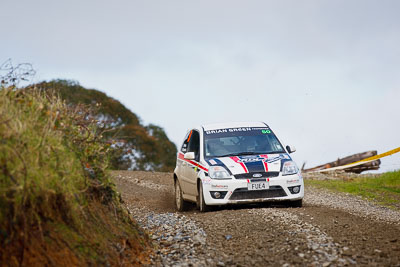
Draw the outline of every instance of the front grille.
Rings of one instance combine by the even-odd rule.
[[[273,172],[262,172],[248,173],[238,174],[233,176],[237,179],[252,179],[254,174],[261,174],[262,176],[256,178],[268,178],[275,177],[279,176],[279,172],[275,172],[271,171]]]
[[[287,195],[281,186],[269,186],[271,187],[267,190],[260,190],[250,191],[246,188],[239,188],[234,191],[230,198],[230,200],[243,200],[250,199],[267,198],[282,197],[287,196]]]

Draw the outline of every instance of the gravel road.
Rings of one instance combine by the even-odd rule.
[[[360,198],[345,194],[338,194],[312,187],[306,187],[304,203],[303,208],[288,208],[274,204],[244,205],[219,208],[211,212],[201,213],[197,211],[195,205],[188,212],[176,213],[174,206],[174,196],[172,173],[116,171],[113,174],[116,185],[133,217],[150,234],[155,246],[152,258],[152,266],[312,266],[400,266],[400,212],[375,205]]]

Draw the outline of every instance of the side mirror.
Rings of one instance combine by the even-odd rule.
[[[188,152],[184,154],[184,159],[190,160],[194,160],[195,158],[195,153],[193,152]]]
[[[289,154],[290,153],[294,153],[296,150],[297,149],[293,146],[291,146],[287,145],[286,148]]]

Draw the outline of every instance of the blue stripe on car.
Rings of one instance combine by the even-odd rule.
[[[257,160],[259,161],[245,162],[243,162],[247,168],[249,173],[258,172],[263,172],[265,171],[263,163],[261,160]]]

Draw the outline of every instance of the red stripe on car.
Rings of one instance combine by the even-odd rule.
[[[185,159],[184,156],[184,154],[183,153],[179,153],[178,156],[178,158],[187,162],[197,167],[198,167],[203,170],[207,172],[208,172],[208,169],[206,168],[194,161]]]
[[[262,161],[264,166],[265,172],[268,172],[268,166],[267,162],[263,160],[264,161]],[[262,158],[267,159],[268,157],[268,155],[266,154],[262,155],[259,156]]]
[[[230,157],[233,161],[241,165],[243,168],[246,174],[247,172],[248,174],[248,170],[247,168],[243,162],[240,162],[240,161],[239,157],[235,156],[236,157]]]

